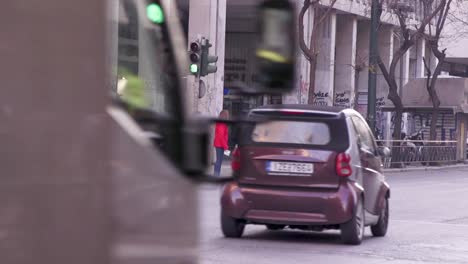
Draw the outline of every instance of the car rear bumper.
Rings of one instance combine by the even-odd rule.
[[[338,189],[312,189],[308,190],[303,188],[294,190],[281,188],[253,186],[241,186],[234,182],[225,185],[221,199],[223,213],[235,218],[244,219],[251,223],[266,224],[307,225],[332,225],[344,223],[351,219],[358,198],[362,192],[362,188],[354,182],[348,181],[343,181]]]

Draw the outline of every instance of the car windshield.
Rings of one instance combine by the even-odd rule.
[[[327,124],[319,122],[291,121],[271,121],[269,122],[256,124],[252,134],[252,140],[256,142],[275,143],[299,144],[322,145],[326,145],[330,142],[331,138],[329,126]]]

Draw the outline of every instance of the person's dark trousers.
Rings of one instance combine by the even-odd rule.
[[[215,176],[220,176],[221,168],[223,160],[224,154],[224,149],[222,148],[216,147],[216,159],[214,168],[214,172]]]

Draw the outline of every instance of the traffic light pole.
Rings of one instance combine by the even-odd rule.
[[[370,50],[369,59],[369,65],[368,88],[368,98],[367,117],[367,121],[373,132],[375,132],[376,124],[376,93],[377,79],[378,57],[378,27],[379,23],[378,18],[378,0],[372,0],[371,15],[370,41],[369,50]]]

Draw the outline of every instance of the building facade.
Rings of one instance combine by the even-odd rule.
[[[309,103],[310,65],[300,49],[297,52],[297,78],[293,92],[279,98],[275,97],[244,98],[231,93],[239,83],[250,85],[255,82],[255,74],[253,66],[253,60],[255,25],[255,16],[254,1],[244,0],[182,0],[184,8],[189,11],[188,38],[189,42],[200,36],[208,37],[213,44],[211,53],[218,56],[218,72],[202,79],[207,92],[201,99],[198,93],[198,84],[193,77],[189,76],[187,86],[193,87],[195,107],[194,111],[204,114],[215,115],[223,108],[236,112],[263,104],[292,103],[351,107],[366,115],[367,105],[370,17],[371,0],[337,0],[328,18],[319,26],[318,61],[316,69],[314,101]],[[400,88],[412,79],[425,77],[424,58],[431,63],[431,67],[435,66],[435,58],[425,44],[421,38],[400,61],[397,67],[397,81]],[[389,65],[400,43],[397,17],[384,4],[383,23],[379,30],[379,49],[382,60]],[[381,137],[390,139],[392,127],[392,114],[383,110],[393,106],[387,98],[388,87],[379,69],[377,69],[378,76],[377,87],[377,125]],[[408,25],[420,24],[422,9],[419,1],[399,0],[400,5],[405,5],[413,10],[408,16]],[[313,26],[314,11],[309,9],[303,20],[305,40],[308,45]],[[403,131],[409,131],[408,116],[405,113]],[[297,11],[303,6],[303,0],[296,0]],[[323,8],[327,8],[328,0],[322,0]]]

